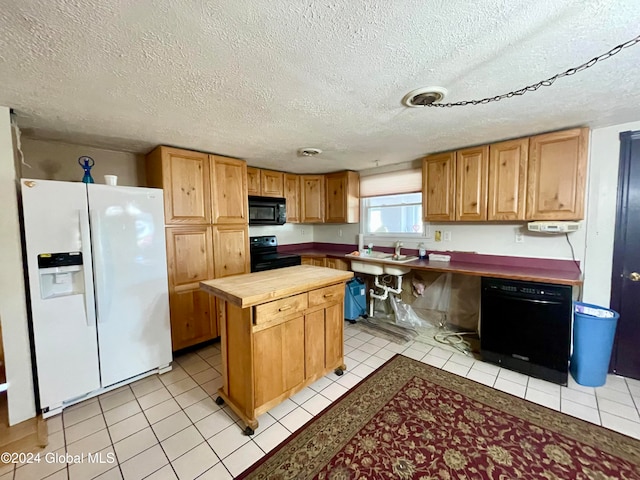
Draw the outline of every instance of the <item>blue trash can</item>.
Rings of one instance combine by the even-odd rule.
[[[617,321],[620,315],[613,310],[590,304],[579,302],[574,302],[573,345],[573,351],[570,362],[570,372],[578,384],[593,387],[605,385],[609,367]]]
[[[350,281],[346,282],[346,286],[344,308],[344,312],[345,318],[353,323],[359,317],[366,314],[366,302],[364,282],[358,278],[352,278]]]

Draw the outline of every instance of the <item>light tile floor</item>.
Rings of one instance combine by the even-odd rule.
[[[132,479],[231,479],[259,459],[395,354],[400,353],[431,365],[562,412],[640,439],[640,381],[609,376],[605,386],[594,388],[580,386],[571,379],[567,388],[484,363],[442,347],[413,342],[402,346],[371,335],[350,324],[345,324],[345,359],[348,369],[342,377],[331,374],[312,384],[259,418],[259,427],[254,437],[243,436],[240,419],[227,407],[220,408],[214,401],[221,382],[220,368],[221,360],[219,343],[175,359],[173,371],[161,376],[153,376],[66,409],[63,414],[48,420],[50,444],[45,451],[58,461],[17,465],[0,465],[0,480],[83,479],[99,478],[103,480]],[[69,456],[98,452],[105,463],[66,463]]]

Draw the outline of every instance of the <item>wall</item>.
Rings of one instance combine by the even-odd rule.
[[[590,159],[590,174],[587,216],[587,239],[584,292],[583,299],[587,302],[609,307],[610,301],[612,264],[616,214],[617,191],[620,141],[619,143],[619,132],[640,130],[640,121],[592,130],[591,136]]]
[[[17,169],[14,163],[14,153],[10,121],[9,108],[0,107],[0,203],[2,210],[0,217],[0,250],[3,254],[2,267],[0,273],[0,318],[2,326],[8,389],[7,393],[8,399],[9,423],[13,425],[35,416],[35,404],[30,351],[23,270],[16,183]]]
[[[279,245],[296,244],[314,242],[314,232],[315,226],[310,224],[301,225],[299,224],[285,223],[284,225],[278,226],[249,226],[249,236],[276,235]]]
[[[82,156],[89,156],[94,159],[95,165],[91,171],[92,176],[96,183],[104,183],[104,174],[118,175],[118,185],[131,186],[145,186],[144,155],[52,141],[22,137],[22,148],[26,163],[31,166],[22,166],[20,176],[26,178],[45,179],[67,181],[82,181],[83,171],[78,162],[78,158]]]

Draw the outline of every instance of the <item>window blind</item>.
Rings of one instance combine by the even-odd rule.
[[[422,188],[422,169],[417,169],[403,170],[384,173],[361,177],[360,182],[360,197],[368,197],[397,194],[421,192]]]

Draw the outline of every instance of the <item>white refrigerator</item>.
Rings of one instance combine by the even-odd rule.
[[[157,189],[26,179],[21,179],[21,190],[31,313],[40,406],[45,417],[58,413],[66,406],[146,375],[169,370],[172,358],[169,313],[162,190]]]

